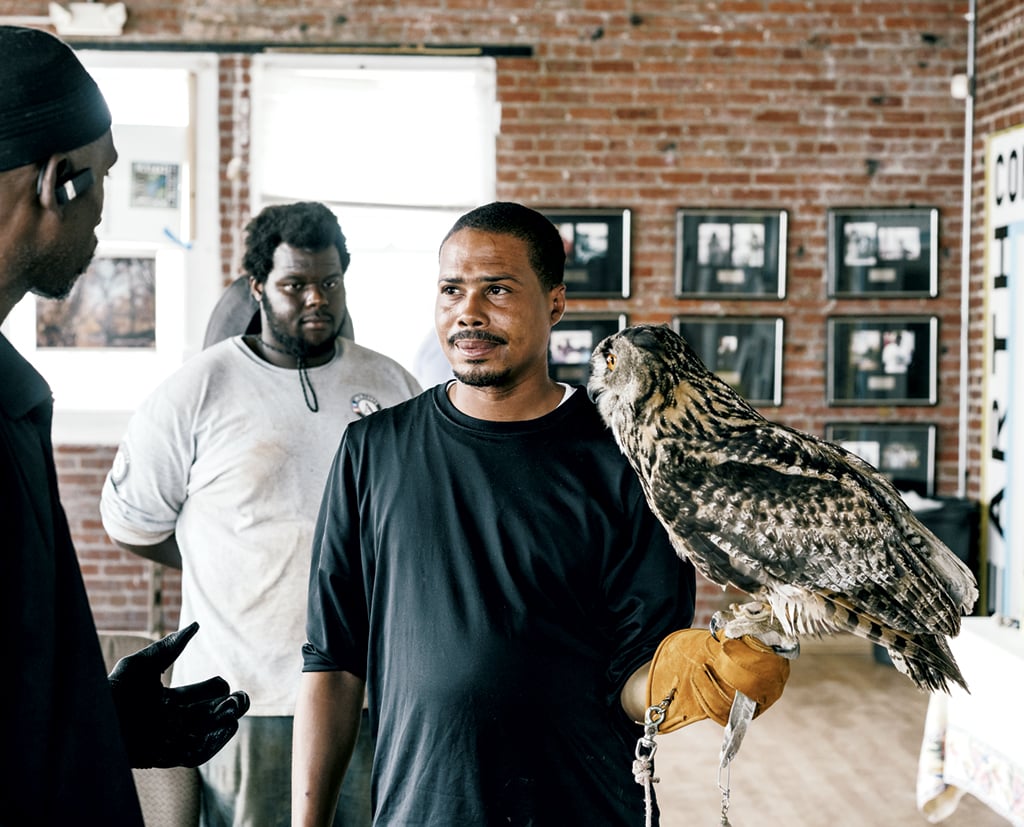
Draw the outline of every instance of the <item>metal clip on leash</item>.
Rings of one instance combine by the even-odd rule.
[[[731,827],[731,823],[728,818],[728,814],[730,799],[729,776],[730,778],[731,765],[725,765],[724,770],[726,777],[725,785],[722,782],[722,777],[723,767],[720,766],[718,780],[719,789],[722,795],[721,804],[721,811],[719,827]]]
[[[652,827],[653,811],[651,784],[659,782],[658,778],[652,776],[653,760],[657,747],[655,740],[660,724],[664,719],[667,708],[674,696],[675,689],[657,705],[648,707],[645,713],[644,732],[637,742],[633,764],[633,772],[635,781],[644,787],[645,811],[645,827]]]

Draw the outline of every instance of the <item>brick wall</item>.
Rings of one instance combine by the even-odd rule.
[[[244,227],[249,218],[250,190],[243,171],[248,168],[249,158],[250,69],[252,60],[246,55],[225,55],[220,59],[218,113],[220,121],[220,169],[226,171],[220,182],[221,237],[221,282],[226,285],[243,272],[241,264],[244,252]]]
[[[98,505],[104,479],[112,463],[115,451],[114,447],[59,445],[54,450],[62,501],[75,542],[82,572],[97,628],[113,630],[172,630],[176,628],[180,602],[180,572],[157,567],[144,559],[115,547],[102,528]],[[160,591],[160,601],[150,601],[154,588]],[[153,603],[160,603],[160,608],[153,607]]]
[[[965,69],[967,0],[708,0],[561,0],[423,0],[407,12],[400,5],[362,2],[257,2],[132,0],[124,41],[319,44],[421,43],[529,46],[533,56],[498,58],[498,95],[502,108],[497,164],[499,197],[541,206],[624,206],[633,209],[632,297],[626,301],[578,300],[572,310],[625,310],[631,322],[668,321],[674,314],[781,315],[785,321],[783,406],[764,410],[773,419],[820,435],[827,421],[932,422],[938,425],[938,493],[956,494],[961,335],[970,335],[970,461],[967,494],[978,497],[982,320],[976,296],[969,332],[960,328],[960,247],[964,108],[949,95],[949,78]],[[680,206],[783,208],[790,212],[788,285],[786,301],[686,301],[673,298],[674,214]],[[826,211],[829,206],[907,206],[940,208],[940,296],[935,299],[828,299],[825,290]],[[939,405],[919,408],[874,406],[830,408],[825,404],[826,318],[832,314],[934,314],[940,317]],[[110,557],[92,516],[99,483],[88,474],[66,469],[61,480],[76,522],[95,608],[102,617],[136,626],[141,615],[133,599],[114,605],[120,589],[134,595],[146,574],[116,555]],[[979,45],[979,109],[987,129],[1017,120],[1019,106],[1006,62],[1021,72],[1020,24],[1013,0],[985,1]],[[234,54],[222,58],[220,119],[223,163],[248,151],[248,57]],[[236,272],[248,200],[246,181],[226,178],[221,181],[223,281]],[[46,14],[46,3],[0,0],[0,14]],[[63,447],[61,457],[109,463],[109,450]],[[980,183],[975,184],[975,248],[980,242]],[[719,600],[710,590],[701,596],[702,616]]]

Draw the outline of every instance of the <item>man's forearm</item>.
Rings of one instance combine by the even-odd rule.
[[[648,662],[634,672],[626,682],[620,694],[620,704],[632,721],[643,723],[647,707],[647,683],[651,662]]]
[[[173,534],[161,542],[151,545],[137,545],[125,543],[115,539],[115,544],[121,548],[150,560],[172,568],[182,569],[182,560],[176,540],[176,536]]]
[[[343,778],[354,747],[359,728],[364,695],[365,682],[348,672],[307,672],[302,674],[294,719],[292,761],[292,827],[329,827],[332,823]]]

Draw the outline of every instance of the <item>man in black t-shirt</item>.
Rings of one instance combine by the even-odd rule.
[[[548,338],[565,309],[564,249],[557,231],[543,215],[517,204],[495,202],[460,217],[441,245],[435,317],[438,336],[456,379],[352,425],[345,432],[326,487],[313,548],[303,678],[296,712],[293,757],[293,825],[326,825],[354,737],[365,687],[377,743],[372,783],[376,825],[631,825],[642,815],[643,794],[629,771],[654,668],[691,679],[678,658],[650,667],[659,643],[683,630],[696,636],[689,652],[707,644],[711,633],[690,630],[695,590],[693,567],[680,562],[644,500],[639,483],[582,389],[559,385],[548,376]],[[685,687],[669,708],[687,722],[718,713],[696,714]]]

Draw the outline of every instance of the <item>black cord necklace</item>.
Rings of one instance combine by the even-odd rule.
[[[319,409],[318,399],[314,388],[311,383],[305,358],[288,350],[277,347],[267,342],[260,337],[254,337],[260,346],[291,357],[296,359],[300,382],[306,407],[315,414]]]

